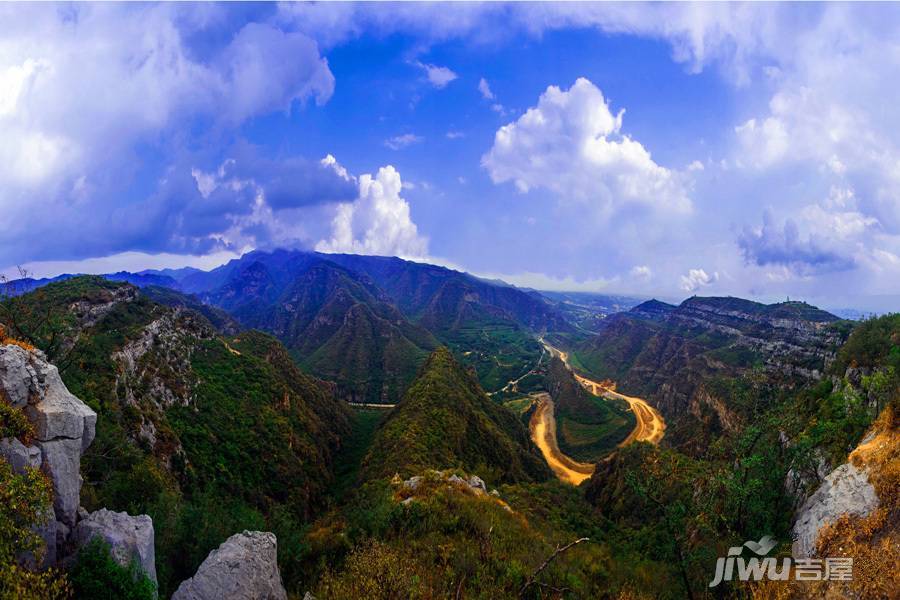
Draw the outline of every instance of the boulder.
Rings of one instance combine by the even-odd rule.
[[[420,476],[414,476],[409,479],[401,483],[404,489],[412,491],[416,491],[424,480],[424,477]]]
[[[473,475],[469,477],[467,484],[474,490],[479,490],[484,493],[487,493],[486,483],[479,477],[477,475]]]
[[[828,475],[820,486],[806,501],[798,511],[793,530],[795,540],[792,549],[793,557],[804,558],[813,556],[820,529],[835,521],[843,514],[865,517],[878,507],[879,501],[875,490],[869,481],[865,471],[859,469],[851,463],[845,463]]]
[[[209,554],[193,577],[183,582],[172,596],[172,600],[217,600],[223,598],[231,600],[286,600],[287,596],[277,565],[277,540],[273,533],[245,531],[232,536]]]
[[[109,544],[112,556],[120,564],[127,567],[132,560],[136,561],[152,581],[157,582],[155,566],[154,531],[152,520],[148,515],[131,516],[124,512],[117,512],[101,509],[87,515],[87,517],[79,521],[72,534],[72,541],[81,548],[97,536]]]

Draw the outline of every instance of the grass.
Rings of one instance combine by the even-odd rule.
[[[518,414],[521,414],[528,410],[534,401],[532,397],[527,396],[503,402],[503,406]]]
[[[458,359],[464,364],[475,368],[480,383],[486,391],[496,391],[503,387],[511,380],[517,379],[529,371],[536,363],[541,353],[540,345],[532,336],[517,326],[505,322],[472,324],[439,335]]]

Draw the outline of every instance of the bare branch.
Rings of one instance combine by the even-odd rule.
[[[548,567],[550,563],[560,555],[572,547],[578,544],[590,540],[586,537],[582,537],[566,545],[561,547],[557,545],[556,549],[538,568],[529,578],[520,590],[519,597],[523,597],[529,587],[536,584],[540,586],[549,587],[556,590],[557,589],[536,582],[536,579],[542,571]],[[556,591],[561,591],[563,588]]]

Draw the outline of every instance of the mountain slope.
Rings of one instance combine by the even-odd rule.
[[[230,312],[246,326],[259,328],[278,336],[314,374],[337,379],[342,392],[352,398],[371,401],[396,400],[436,343],[432,335],[477,371],[481,383],[493,391],[528,371],[541,352],[532,332],[567,331],[572,328],[551,303],[535,292],[527,292],[501,283],[489,282],[447,268],[389,257],[326,254],[277,250],[270,252],[255,251],[207,273],[193,271],[177,281],[182,290],[200,295],[206,301]],[[389,341],[368,347],[346,341],[350,327],[364,339]],[[348,330],[332,339],[345,319]],[[345,288],[336,296],[335,287]],[[316,331],[307,329],[316,322]]]
[[[729,548],[768,534],[779,543],[771,556],[854,557],[854,577],[848,581],[765,581],[753,588],[753,597],[830,598],[893,598],[897,578],[893,567],[898,561],[897,531],[900,520],[900,424],[896,415],[900,400],[900,315],[891,315],[857,324],[820,379],[798,384],[796,388],[769,389],[770,401],[754,403],[730,429],[716,433],[709,452],[691,456],[678,448],[637,444],[622,449],[600,465],[586,487],[586,497],[615,527],[621,548],[656,538],[671,541],[648,552],[681,572],[672,587],[656,588],[651,595],[662,596],[672,588],[676,597],[701,596],[708,588],[716,556],[725,556]],[[716,597],[746,597],[747,584],[736,580],[720,584]],[[806,307],[788,307],[789,314],[829,318]],[[778,380],[767,380],[766,388],[777,387]]]
[[[493,392],[530,370],[542,351],[533,334],[548,331],[568,332],[573,329],[556,305],[542,295],[442,267],[389,257],[325,254],[277,249],[271,252],[253,251],[208,272],[188,269],[118,273],[104,277],[132,282],[140,286],[161,286],[196,296],[203,302],[225,310],[245,327],[262,329],[278,337],[311,373],[338,381],[340,394],[352,399],[379,402],[397,400],[438,340],[452,349],[458,358],[476,369],[482,385]],[[23,291],[47,284],[47,280],[19,281],[14,287]],[[350,343],[350,336],[369,342]],[[222,319],[204,312],[220,324]]]
[[[622,390],[646,397],[655,404],[672,425],[667,434],[669,443],[694,445],[701,452],[713,433],[734,428],[753,403],[774,390],[794,388],[821,377],[847,332],[848,327],[835,316],[804,303],[794,302],[767,305],[736,298],[708,298],[692,297],[676,307],[653,300],[605,319],[598,334],[578,344],[573,351],[573,364],[598,377],[614,379]]]
[[[349,255],[327,255],[328,259],[356,272],[366,274],[414,322],[426,328],[453,351],[466,365],[474,367],[481,383],[486,389],[495,391],[527,372],[540,355],[540,346],[534,338],[534,333],[549,331],[569,331],[573,328],[555,306],[540,294],[519,289],[500,282],[486,281],[468,274],[438,266],[402,260],[398,258]]]
[[[377,434],[364,463],[364,472],[367,478],[389,477],[396,473],[406,477],[430,468],[460,468],[494,481],[523,481],[548,479],[550,471],[529,439],[526,428],[511,411],[492,402],[483,392],[474,376],[459,364],[446,348],[440,348],[431,355],[418,376]]]
[[[205,318],[192,310],[155,303],[133,286],[94,277],[76,277],[0,303],[0,320],[13,335],[43,349],[58,366],[66,386],[98,413],[97,438],[81,460],[85,482],[81,500],[89,510],[101,506],[151,515],[157,528],[157,565],[163,591],[192,573],[208,552],[236,531],[270,525],[288,535],[323,505],[325,492],[332,479],[331,461],[349,427],[346,405],[336,400],[326,385],[299,371],[280,342],[258,331],[223,339]]]
[[[413,318],[422,316],[435,302],[435,298],[448,293],[449,289],[461,290],[453,293],[455,297],[464,297],[465,303],[473,303],[481,305],[485,311],[504,316],[534,331],[553,330],[567,332],[571,327],[546,299],[539,294],[522,290],[499,282],[489,282],[471,275],[438,266],[408,261],[393,257],[381,257],[337,254],[326,255],[329,260],[354,271],[367,274],[395,302],[400,309]],[[456,321],[453,311],[443,317],[445,325]]]
[[[596,462],[608,454],[631,433],[635,425],[635,418],[625,402],[597,397],[590,393],[576,380],[571,372],[558,357],[551,357],[544,382],[554,402],[557,421],[557,436],[560,449],[567,455],[584,462]]]
[[[409,322],[370,281],[337,265],[312,256],[300,255],[290,261],[276,254],[273,260],[254,260],[234,268],[225,285],[205,295],[207,300],[228,310],[246,326],[268,331],[284,342],[298,362],[318,376],[336,381],[341,396],[363,402],[388,402],[398,397],[437,342],[426,330]]]

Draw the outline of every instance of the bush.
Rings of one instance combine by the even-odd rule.
[[[50,600],[66,597],[68,589],[65,578],[52,569],[39,574],[23,567],[17,562],[23,553],[28,553],[39,562],[44,552],[43,540],[34,532],[34,527],[46,520],[51,498],[50,485],[46,477],[39,470],[29,469],[22,475],[14,474],[8,462],[0,457],[0,599],[32,600]]]
[[[79,551],[75,564],[68,575],[74,591],[74,597],[95,600],[154,600],[156,596],[156,586],[134,559],[127,567],[119,564],[111,557],[109,545],[100,538],[95,538]]]

